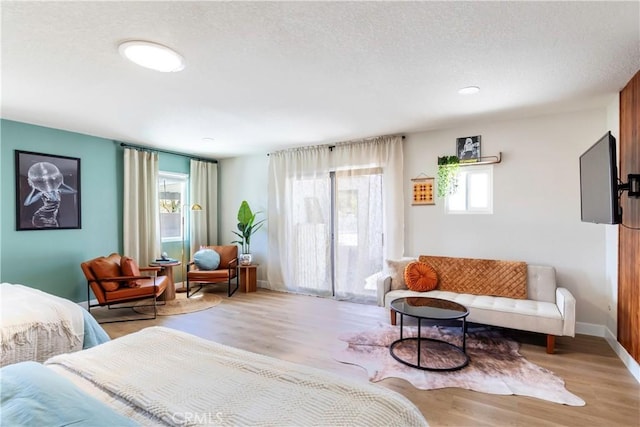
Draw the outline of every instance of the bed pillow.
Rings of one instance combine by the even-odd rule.
[[[417,261],[415,258],[405,258],[398,260],[386,260],[387,272],[391,278],[390,290],[408,289],[407,288],[404,277],[404,271],[407,265],[411,262]]]
[[[120,263],[122,274],[124,276],[141,276],[138,264],[130,257],[126,256],[122,256]],[[125,285],[129,287],[140,287],[142,284],[142,280],[129,280],[124,282]]]
[[[194,254],[194,262],[199,269],[209,271],[217,269],[220,263],[220,255],[215,251],[211,249],[205,248],[201,249]]]
[[[409,263],[405,269],[404,276],[407,288],[414,291],[422,292],[434,290],[437,286],[438,282],[438,277],[436,271],[429,265],[425,263],[417,261]]]
[[[118,264],[105,258],[98,258],[91,263],[91,269],[96,278],[99,279],[121,276],[121,270]],[[116,281],[101,281],[99,283],[104,290],[108,292],[118,290],[120,283]]]

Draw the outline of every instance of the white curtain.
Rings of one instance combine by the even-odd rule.
[[[218,244],[218,171],[217,164],[212,162],[202,161],[191,159],[190,164],[190,208],[195,204],[202,206],[202,211],[196,211],[188,210],[184,212],[190,225],[190,249],[191,255],[197,251],[202,246]]]
[[[317,146],[283,151],[271,154],[269,164],[269,252],[267,273],[269,286],[273,289],[321,295],[333,295],[342,299],[373,299],[376,289],[367,289],[364,278],[382,269],[383,259],[402,257],[404,245],[403,158],[401,137],[392,136],[354,142],[340,143],[333,146]]]
[[[159,222],[159,205],[157,184],[158,180],[158,154],[154,152],[142,151],[134,149],[124,148],[124,189],[123,212],[123,226],[124,254],[133,258],[140,266],[145,266],[154,261],[161,254],[161,248]]]

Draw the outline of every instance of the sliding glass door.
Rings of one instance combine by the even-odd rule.
[[[295,180],[292,187],[294,204],[295,238],[292,257],[295,261],[294,276],[299,289],[312,294],[356,301],[369,302],[375,299],[375,287],[366,285],[366,278],[382,269],[383,251],[383,222],[382,177],[381,169],[373,168],[332,172],[326,177]]]
[[[383,222],[382,177],[381,170],[377,168],[337,172],[333,174],[335,191],[334,204],[334,255],[333,259],[334,269],[334,293],[335,298],[362,301],[374,301],[376,289],[366,287],[366,277],[382,270],[383,252]]]

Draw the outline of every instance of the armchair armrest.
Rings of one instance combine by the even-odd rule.
[[[229,270],[229,277],[233,277],[236,272],[235,270],[239,269],[238,268],[238,258],[235,258],[233,259],[227,263],[227,267]]]
[[[576,302],[575,298],[568,289],[560,287],[556,288],[556,304],[564,320],[563,325],[563,335],[575,337],[575,308]]]

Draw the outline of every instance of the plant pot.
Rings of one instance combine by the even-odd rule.
[[[252,255],[249,253],[245,254],[241,254],[239,257],[239,263],[244,266],[251,265],[252,261]]]

